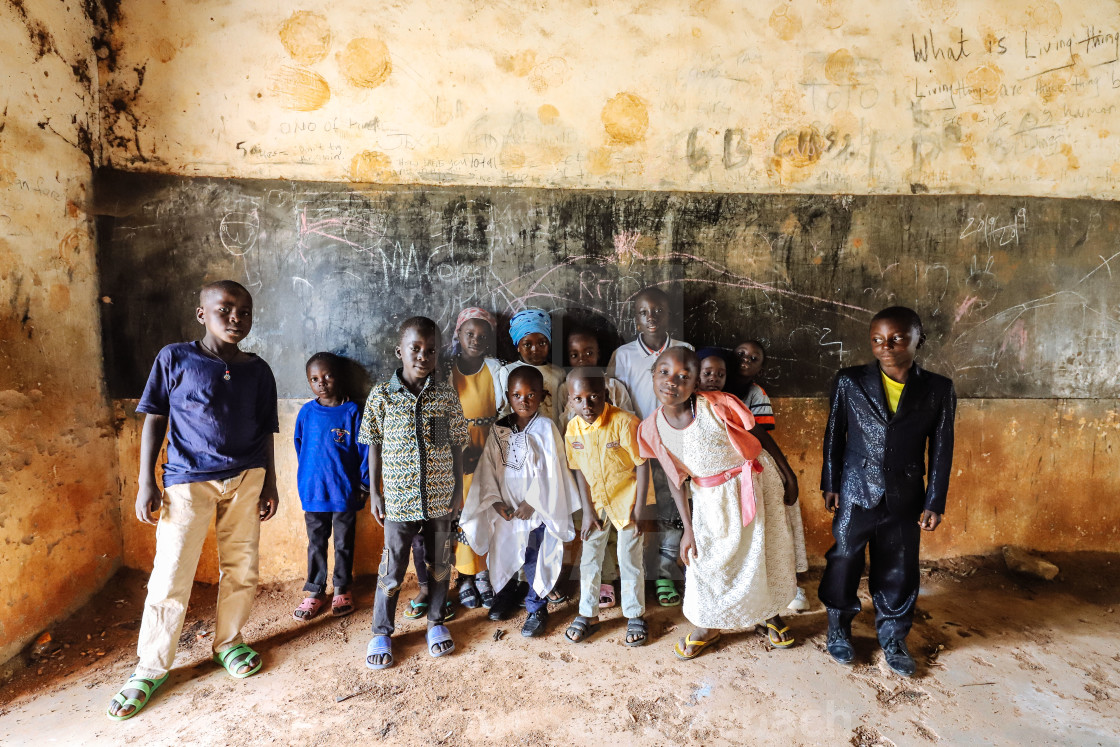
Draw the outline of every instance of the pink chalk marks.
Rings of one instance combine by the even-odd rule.
[[[999,351],[1001,356],[1006,352],[1010,351],[1016,353],[1020,366],[1025,365],[1029,349],[1029,336],[1024,320],[1020,317],[1008,329],[1001,344]]]
[[[628,263],[634,256],[640,256],[636,249],[637,243],[641,236],[639,231],[622,232],[615,235],[613,240],[617,261],[621,263]]]
[[[954,323],[958,322],[971,311],[971,310],[980,300],[978,296],[970,295],[964,299],[958,308],[954,317]]]

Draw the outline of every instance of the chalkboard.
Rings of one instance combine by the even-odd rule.
[[[893,304],[911,305],[924,317],[928,341],[919,358],[928,368],[954,377],[961,396],[995,398],[1120,398],[1120,205],[1106,201],[984,196],[844,196],[554,190],[519,188],[439,187],[364,188],[347,184],[154,176],[103,170],[97,176],[98,247],[107,378],[111,397],[138,397],[155,353],[168,342],[197,338],[196,291],[203,282],[229,277],[249,286],[257,303],[253,331],[245,346],[271,362],[283,397],[307,397],[303,363],[316,350],[331,350],[360,361],[376,377],[393,370],[396,325],[408,315],[431,315],[449,334],[460,308],[479,304],[507,317],[526,305],[554,310],[560,327],[576,317],[598,319],[608,341],[633,337],[633,297],[645,285],[658,284],[669,292],[678,311],[678,332],[697,346],[760,338],[768,345],[767,390],[778,396],[823,396],[837,367],[868,361],[867,324],[875,310]],[[502,353],[511,355],[502,327]]]

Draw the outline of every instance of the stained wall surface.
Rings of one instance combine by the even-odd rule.
[[[452,3],[331,1],[314,4],[203,1],[172,6],[126,0],[116,5],[100,52],[104,165],[121,170],[183,175],[369,183],[829,194],[966,194],[1114,198],[1120,178],[1120,135],[1114,123],[1120,95],[1120,10],[1112,2],[813,0],[752,4],[718,0],[667,2]],[[1120,511],[1115,505],[1116,400],[972,399],[961,402],[955,472],[946,526],[924,540],[927,557],[989,551],[1006,542],[1046,549],[1114,549]],[[821,399],[780,399],[785,429],[780,438],[800,474],[810,548],[818,557],[828,544],[828,521],[816,491],[825,405]],[[263,577],[288,578],[302,573],[305,546],[292,477],[295,467],[287,441],[299,400],[283,401],[279,472],[286,496],[280,515],[262,534]],[[130,519],[139,423],[125,399],[118,406],[126,564],[145,568],[151,556],[151,532]],[[367,551],[358,568],[372,571],[381,535],[368,519],[359,532]],[[1115,249],[1102,255],[1091,281],[1106,282]],[[874,249],[885,274],[895,265],[890,245]],[[206,554],[199,578],[213,580],[217,572]],[[1059,269],[1064,261],[1058,249],[1039,254]],[[1105,303],[1099,311],[1115,324],[1117,305]],[[855,363],[861,339],[845,340]],[[977,273],[990,270],[978,254]]]
[[[86,214],[97,125],[93,23],[80,12],[60,2],[6,3],[0,6],[0,216],[0,662],[7,659],[48,624],[82,605],[118,567],[121,550],[117,501],[116,452],[103,385],[91,221]]]
[[[1120,510],[1115,499],[1117,457],[1120,452],[1120,402],[1112,400],[962,400],[958,413],[957,440],[949,498],[943,526],[922,538],[923,558],[934,559],[991,552],[1008,543],[1046,551],[1114,551],[1120,544]],[[827,404],[818,398],[774,399],[778,422],[775,436],[798,476],[810,564],[820,565],[831,542],[830,515],[825,511],[818,486],[821,462],[820,441],[827,415]],[[277,516],[261,530],[261,581],[270,582],[301,578],[306,572],[306,534],[294,483],[296,462],[290,440],[300,401],[284,402],[277,453],[282,505]],[[135,401],[122,401],[117,412],[121,430],[120,452],[125,565],[149,570],[154,550],[154,529],[129,517],[136,484],[141,420],[133,414]],[[366,511],[360,514],[358,528],[356,572],[375,574],[383,542],[381,531]],[[217,582],[218,572],[212,531],[196,577],[203,582]]]
[[[119,168],[228,176],[381,182],[781,192],[872,193],[947,192],[1112,197],[1120,180],[1120,130],[1115,124],[1120,92],[1120,14],[1112,1],[996,0],[963,3],[956,0],[772,0],[755,4],[731,0],[506,2],[367,2],[336,0],[312,4],[213,0],[163,4],[126,0],[120,3],[106,48],[103,107],[107,163]]]

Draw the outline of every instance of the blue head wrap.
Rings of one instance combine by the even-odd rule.
[[[536,308],[528,308],[514,314],[510,321],[510,336],[515,346],[528,334],[537,333],[543,334],[551,344],[552,338],[550,316],[544,310]]]

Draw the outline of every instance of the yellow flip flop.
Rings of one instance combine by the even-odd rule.
[[[721,638],[721,634],[717,632],[713,638],[706,640],[694,641],[691,637],[691,633],[687,634],[684,640],[685,647],[682,649],[680,640],[674,644],[674,654],[681,660],[689,660],[694,659],[710,646],[718,642]],[[691,646],[696,648],[692,654],[688,654],[685,649]]]
[[[776,648],[787,648],[791,646],[796,642],[796,638],[790,637],[787,641],[780,640],[780,634],[785,633],[789,630],[788,625],[779,630],[774,624],[767,622],[766,625],[767,631],[766,635],[770,644]],[[774,636],[770,631],[778,634],[779,640],[775,640]]]

